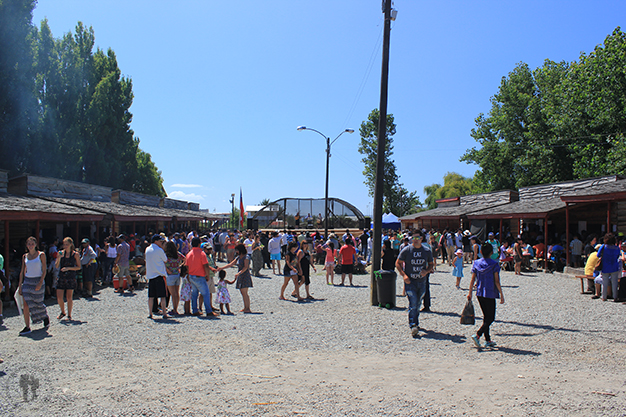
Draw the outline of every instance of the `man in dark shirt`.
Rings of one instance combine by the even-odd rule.
[[[396,268],[404,279],[405,290],[409,303],[409,324],[412,336],[415,338],[419,336],[419,314],[420,308],[426,289],[427,276],[433,271],[434,263],[432,252],[421,245],[424,239],[424,233],[419,229],[414,232],[412,239],[412,244],[405,247],[400,253],[396,262]]]

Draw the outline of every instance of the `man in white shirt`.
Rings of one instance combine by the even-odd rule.
[[[167,274],[165,264],[167,257],[163,249],[164,243],[163,239],[159,234],[155,234],[152,238],[152,244],[145,250],[146,276],[149,281],[148,294],[149,318],[153,318],[152,312],[155,298],[160,298],[161,309],[163,314],[163,319],[168,319],[166,307],[166,278]]]
[[[268,249],[270,257],[272,264],[273,273],[277,274],[275,267],[277,262],[278,270],[278,274],[281,275],[281,266],[280,262],[281,258],[281,237],[279,237],[278,232],[273,232],[273,237],[269,240],[268,245]]]
[[[252,234],[248,234],[247,238],[243,242],[246,248],[247,252],[247,253],[250,257],[252,254],[252,246],[254,242],[254,239],[252,238]]]

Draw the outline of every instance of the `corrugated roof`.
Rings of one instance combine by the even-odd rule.
[[[467,217],[483,217],[488,216],[499,217],[511,215],[521,215],[519,216],[529,215],[538,217],[542,217],[546,214],[554,211],[564,209],[567,204],[558,197],[549,198],[534,200],[522,200],[496,207],[492,207],[473,213]]]
[[[61,215],[91,216],[102,217],[102,213],[85,207],[79,207],[45,199],[34,197],[19,196],[5,193],[0,193],[0,212],[7,212],[42,213],[58,214]]]
[[[458,218],[458,217],[493,207],[498,207],[509,203],[501,203],[497,205],[494,205],[490,203],[479,203],[477,204],[459,206],[443,207],[437,208],[405,216],[400,218],[401,221],[414,220],[420,218],[432,218],[451,217]]]

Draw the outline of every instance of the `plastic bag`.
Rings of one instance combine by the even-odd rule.
[[[23,296],[19,294],[19,286],[18,289],[16,291],[14,296],[18,310],[18,315],[22,315],[23,307],[24,299],[23,301]]]
[[[474,307],[472,301],[468,299],[462,312],[460,320],[460,324],[465,325],[474,325],[475,323],[475,314]]]

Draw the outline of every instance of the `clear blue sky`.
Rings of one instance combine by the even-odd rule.
[[[179,1],[145,0],[40,0],[33,16],[36,24],[46,17],[56,38],[73,29],[78,21],[94,28],[98,48],[115,50],[122,73],[132,78],[135,95],[132,126],[144,150],[150,153],[163,175],[169,196],[199,202],[201,207],[220,212],[230,211],[229,195],[243,189],[244,205],[258,204],[263,198],[324,197],[325,139],[313,132],[295,131],[299,124],[314,128],[333,138],[346,128],[355,128],[355,134],[344,134],[332,147],[330,195],[348,200],[369,215],[372,201],[363,182],[361,156],[357,153],[359,125],[379,103],[383,17],[380,0],[266,0],[183,0]],[[590,51],[623,22],[626,10],[624,1],[551,1],[443,1],[395,0],[398,17],[392,26],[390,55],[389,108],[397,124],[394,158],[402,181],[409,190],[417,190],[424,200],[423,186],[440,182],[448,170],[472,177],[476,167],[459,162],[459,157],[476,142],[469,136],[477,114],[489,112],[490,98],[497,91],[501,78],[522,61],[536,69],[545,59],[571,61]]]

